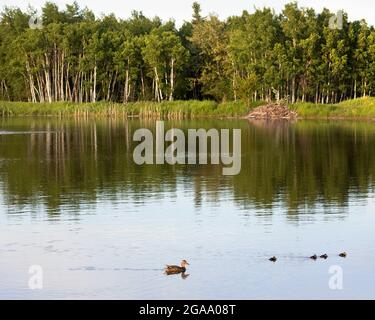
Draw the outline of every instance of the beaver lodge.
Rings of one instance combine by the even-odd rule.
[[[280,120],[278,119],[292,120],[297,119],[298,115],[297,112],[290,109],[287,106],[279,104],[269,104],[264,106],[262,106],[254,109],[245,117],[248,119],[263,119]]]

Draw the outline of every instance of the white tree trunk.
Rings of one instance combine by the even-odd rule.
[[[96,100],[96,93],[97,77],[97,67],[95,64],[94,71],[94,78],[93,89],[93,93],[92,102],[94,102],[95,104]]]
[[[170,82],[170,95],[169,100],[172,101],[174,100],[174,65],[175,61],[172,57],[171,65],[171,69]]]

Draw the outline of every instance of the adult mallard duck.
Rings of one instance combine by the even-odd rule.
[[[167,265],[165,269],[165,272],[168,274],[174,274],[185,273],[186,271],[186,266],[190,264],[185,260],[182,260],[181,262],[181,266],[171,265]]]
[[[326,259],[324,260],[328,259],[328,255],[326,254],[324,254],[319,257],[322,259]]]
[[[347,253],[345,252],[341,253],[338,255],[343,258],[346,258],[347,257]]]
[[[310,257],[310,259],[315,260],[319,259],[318,258],[317,255],[314,255]]]

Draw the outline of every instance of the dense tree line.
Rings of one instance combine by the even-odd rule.
[[[375,95],[375,29],[364,21],[349,22],[347,15],[343,14],[343,28],[331,29],[329,22],[333,14],[326,9],[319,13],[309,8],[299,8],[296,3],[287,4],[280,15],[268,8],[258,9],[252,14],[246,11],[240,16],[233,16],[222,22],[215,14],[203,18],[199,3],[193,3],[193,19],[177,29],[174,21],[163,22],[159,17],[149,19],[140,12],[133,12],[130,18],[122,20],[110,15],[98,18],[87,8],[81,9],[76,2],[61,10],[54,3],[47,2],[42,9],[43,28],[39,29],[30,28],[29,19],[36,14],[31,7],[26,13],[18,8],[5,8],[1,14],[0,23],[0,99],[39,102],[67,101],[80,102],[112,101],[123,102],[146,100],[161,101],[179,99],[190,99],[241,100],[245,101],[285,99],[290,102],[305,101],[324,103],[333,103],[362,96]]]

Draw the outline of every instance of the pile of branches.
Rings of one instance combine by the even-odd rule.
[[[249,119],[267,119],[276,120],[280,119],[293,120],[298,118],[298,116],[297,112],[290,109],[287,106],[279,104],[270,104],[263,106],[253,109],[250,113],[246,118]]]

